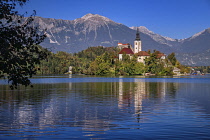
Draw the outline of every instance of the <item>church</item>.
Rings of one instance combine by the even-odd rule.
[[[146,51],[142,51],[142,43],[140,38],[140,34],[138,29],[137,27],[136,37],[134,43],[134,47],[133,47],[128,43],[126,44],[118,43],[118,47],[121,51],[119,53],[119,60],[122,60],[123,54],[125,54],[129,56],[130,56],[130,58],[134,55],[138,56],[137,57],[137,61],[140,62],[144,63],[145,58],[150,57],[150,56]],[[166,58],[166,55],[160,52],[158,52],[157,57],[157,58],[164,59]]]

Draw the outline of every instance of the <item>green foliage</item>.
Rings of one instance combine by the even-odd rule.
[[[180,69],[180,73],[185,74],[186,73],[190,73],[190,68],[186,66],[182,65],[181,64],[178,68]]]
[[[172,53],[168,55],[167,59],[170,61],[173,66],[175,66],[177,62],[177,60],[175,56],[175,53],[173,51]]]
[[[172,70],[173,72],[172,68],[173,70],[172,66],[169,65],[168,60],[169,59],[162,59],[158,58],[158,53],[161,53],[158,51],[154,51],[152,54],[150,51],[149,55],[150,53],[150,57],[147,57],[145,60],[145,65],[146,69],[145,67],[147,73],[149,73],[157,75],[171,75],[173,74]]]
[[[92,75],[106,73],[101,70],[101,73],[98,69],[102,67],[105,68],[112,64],[114,60],[113,61],[113,57],[117,51],[117,49],[113,47],[111,47],[105,48],[100,46],[98,47],[90,47],[87,49],[77,53],[73,54],[68,53],[64,52],[57,52],[56,54],[52,53],[49,55],[47,61],[42,61],[41,65],[37,65],[37,68],[41,68],[38,74],[63,74],[67,72],[68,72],[68,70],[69,66],[73,66],[73,73],[87,74],[91,74]],[[106,63],[104,62],[108,63],[107,66],[106,65],[100,63]]]
[[[143,63],[137,62],[137,57],[135,55],[130,58],[130,56],[126,55],[123,54],[123,59],[124,60],[115,62],[116,72],[116,74],[121,75],[142,75],[144,73],[144,69],[145,67]]]
[[[36,66],[36,67],[41,70],[36,74],[59,74],[67,72],[71,62],[74,62],[74,60],[75,60],[71,54],[64,52],[57,52],[56,54],[50,53],[49,57],[48,55],[47,61],[45,60],[42,61],[42,63]],[[72,65],[76,65],[73,63],[72,63]]]
[[[159,73],[158,75],[166,76],[171,75],[173,75],[173,67],[164,67]]]
[[[159,68],[159,64],[157,63],[159,63],[159,59],[157,59],[157,54],[155,53],[150,53],[150,57],[148,57],[145,59],[146,71],[148,74],[149,72],[154,74],[157,73],[157,69]]]
[[[119,49],[112,47],[105,48],[100,46],[98,47],[90,47],[87,49],[73,55],[65,52],[59,52],[55,54],[51,53],[50,54],[47,59],[47,61],[41,61],[43,62],[35,67],[40,70],[38,74],[63,74],[67,72],[69,67],[69,66],[73,66],[73,73],[87,74],[92,75],[135,75],[139,75],[144,73],[144,65],[145,64],[136,62],[136,56],[134,56],[131,60],[127,55],[123,56],[125,57],[125,61],[120,61],[113,57],[118,56]]]
[[[34,19],[35,11],[34,11],[33,15],[29,16],[28,18],[24,18],[24,15],[20,15],[16,9],[17,6],[22,6],[29,0],[1,0],[0,3],[0,78],[2,77],[7,78],[9,83],[11,83],[11,88],[17,88],[17,85],[20,84],[27,86],[31,84],[29,78],[36,73],[35,65],[40,63],[41,60],[45,59],[48,54],[46,50],[38,46],[46,37],[44,33],[40,31],[38,27],[32,27],[31,25]]]
[[[150,52],[150,57],[145,59],[145,64],[137,62],[137,56],[135,55],[130,56],[123,53],[122,61],[118,60],[118,54],[119,50],[113,47],[109,47],[105,48],[100,46],[96,47],[90,47],[87,49],[80,52],[74,54],[70,54],[65,52],[59,52],[55,54],[51,53],[48,58],[48,61],[42,61],[43,64],[36,66],[40,68],[40,74],[65,74],[68,70],[69,66],[73,66],[73,73],[85,74],[92,75],[143,75],[145,72],[157,75],[173,75],[173,69],[176,65],[177,69],[178,67],[181,71],[181,73],[189,73],[188,67],[182,66],[174,57],[175,62],[174,63],[175,65],[174,67],[168,59],[162,59],[157,56],[161,53],[158,51]]]

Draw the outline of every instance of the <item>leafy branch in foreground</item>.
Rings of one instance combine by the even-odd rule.
[[[3,77],[8,79],[8,83],[10,83],[12,89],[17,87],[18,84],[21,84],[27,86],[31,84],[29,78],[36,73],[35,65],[40,63],[40,61],[46,58],[49,53],[38,46],[45,38],[46,36],[43,31],[39,31],[39,27],[32,27],[32,23],[34,19],[35,11],[30,17],[26,18],[22,15],[19,14],[17,10],[14,9],[18,6],[22,6],[29,0],[1,0],[0,3],[0,78]]]

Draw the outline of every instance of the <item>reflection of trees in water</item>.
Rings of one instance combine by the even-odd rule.
[[[157,98],[164,99],[166,94],[175,95],[176,88],[173,83],[151,83],[142,81],[126,82],[122,80],[118,82],[94,83],[81,83],[49,84],[38,84],[33,87],[35,88],[24,88],[22,87],[18,90],[11,91],[7,86],[1,84],[1,94],[0,92],[1,106],[6,110],[8,110],[8,116],[1,114],[3,119],[9,119],[12,126],[5,127],[1,129],[9,129],[15,127],[23,128],[29,125],[42,129],[49,127],[54,127],[61,125],[72,127],[82,127],[87,130],[88,129],[94,130],[95,129],[103,131],[107,130],[111,127],[116,127],[116,124],[111,123],[114,121],[123,121],[130,118],[132,115],[136,115],[136,118],[139,122],[141,118],[142,109],[144,109],[144,100],[148,98]]]
[[[172,83],[158,82],[149,82],[151,83],[147,83],[147,91],[149,95],[150,98],[162,98],[167,94],[165,93],[172,95],[170,96],[174,96],[176,92],[176,83]]]
[[[51,94],[55,90],[53,89],[57,89],[53,86],[55,85],[47,84],[38,84],[33,87],[35,88],[26,88],[23,86],[18,87],[18,89],[16,90],[11,90],[8,85],[0,85],[0,99],[4,101],[5,101],[5,103],[12,103],[19,104],[21,102],[27,102],[25,101],[32,102],[38,102],[43,101],[41,100]],[[0,103],[4,103],[4,102],[0,102]]]

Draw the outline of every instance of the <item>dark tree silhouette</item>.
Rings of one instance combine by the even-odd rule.
[[[39,46],[38,45],[44,40],[46,36],[44,33],[46,31],[40,31],[38,27],[33,27],[32,23],[35,15],[35,10],[32,15],[28,17],[24,17],[26,13],[21,15],[15,8],[24,6],[28,0],[0,0],[0,78],[8,79],[8,83],[11,83],[10,88],[17,88],[18,85],[21,84],[26,86],[31,85],[29,78],[36,73],[35,65],[41,63],[39,62],[47,57],[47,51]]]

